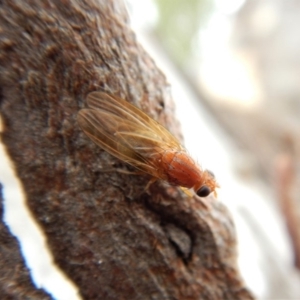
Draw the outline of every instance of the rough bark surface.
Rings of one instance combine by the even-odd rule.
[[[37,289],[32,283],[29,271],[25,266],[24,261],[20,252],[18,241],[11,234],[3,221],[3,206],[2,189],[0,183],[0,267],[1,265],[0,274],[0,299],[10,300],[12,299],[50,300],[52,298],[42,290]]]
[[[84,105],[84,99],[90,91],[103,90],[120,96],[137,105],[176,134],[176,123],[170,109],[169,87],[164,76],[137,42],[134,34],[130,29],[125,9],[121,1],[13,1],[0,1],[0,110],[4,126],[2,137],[25,189],[29,207],[45,232],[57,265],[77,284],[83,299],[253,299],[241,279],[236,266],[236,244],[234,227],[228,212],[222,204],[213,198],[203,199],[195,198],[189,199],[176,188],[167,186],[159,182],[151,186],[149,194],[144,191],[150,176],[136,176],[114,171],[115,168],[128,168],[125,164],[100,149],[83,134],[76,123],[76,114]]]

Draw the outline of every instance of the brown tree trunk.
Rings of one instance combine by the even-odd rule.
[[[236,266],[236,244],[234,228],[228,212],[222,204],[211,197],[207,199],[188,198],[175,188],[159,182],[151,186],[149,195],[144,190],[150,176],[136,176],[113,171],[118,168],[127,168],[126,164],[111,156],[92,143],[80,130],[76,121],[78,110],[83,107],[86,95],[91,91],[102,90],[122,97],[135,104],[174,132],[177,124],[170,110],[165,108],[169,103],[169,89],[166,79],[151,59],[139,45],[134,34],[129,27],[127,15],[121,0],[17,1],[7,0],[0,3],[0,110],[4,125],[2,139],[15,166],[26,193],[28,206],[46,234],[48,243],[57,264],[79,288],[83,299],[254,299],[243,283]]]

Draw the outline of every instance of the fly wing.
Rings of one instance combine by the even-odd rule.
[[[155,170],[151,165],[147,164],[146,160],[131,148],[127,146],[117,137],[116,132],[116,122],[121,121],[117,118],[113,118],[110,114],[105,113],[104,111],[100,111],[89,109],[82,109],[78,114],[77,119],[80,126],[86,135],[95,143],[103,149],[114,156],[128,163],[145,172],[149,173],[154,176],[156,175]]]
[[[130,128],[130,130],[124,130],[119,132],[119,137],[124,136],[124,139],[129,139],[138,143],[141,138],[144,143],[145,139],[149,139],[150,145],[153,141],[158,147],[163,145],[163,149],[170,148],[174,150],[177,149],[183,150],[182,146],[174,136],[170,132],[157,122],[135,106],[117,96],[109,95],[103,92],[91,92],[87,98],[87,103],[90,108],[103,110],[115,115],[135,125],[134,128]],[[135,147],[133,143],[131,147]],[[135,145],[138,147],[141,145]]]
[[[93,92],[87,96],[88,109],[82,109],[78,115],[78,120],[79,124],[85,133],[97,144],[102,148],[111,154],[143,171],[148,173],[155,177],[162,177],[162,173],[155,158],[160,153],[167,150],[183,151],[180,143],[162,126],[154,120],[137,108],[124,100],[101,92]]]

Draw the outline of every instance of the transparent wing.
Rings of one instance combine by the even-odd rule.
[[[153,119],[136,107],[128,102],[116,96],[109,95],[103,92],[93,92],[88,95],[87,99],[87,103],[90,108],[104,111],[109,112],[113,115],[119,116],[123,121],[126,125],[126,121],[133,124],[135,128],[133,132],[131,127],[126,133],[126,129],[122,133],[128,137],[131,133],[135,134],[139,133],[140,135],[156,141],[157,147],[160,143],[164,145],[163,148],[182,149],[182,147],[175,137],[166,129],[161,125]]]
[[[78,115],[78,122],[84,132],[97,144],[102,148],[111,154],[143,171],[148,173],[155,177],[162,177],[161,172],[157,163],[157,159],[158,155],[167,150],[183,151],[182,147],[175,137],[169,133],[166,129],[154,120],[137,108],[124,100],[107,94],[102,92],[92,92],[87,98],[88,109],[82,109]]]

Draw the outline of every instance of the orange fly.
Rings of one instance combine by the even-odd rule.
[[[80,110],[77,118],[80,126],[87,136],[94,142],[110,154],[146,173],[150,174],[154,180],[161,179],[167,181],[172,185],[177,185],[189,189],[193,189],[198,196],[205,197],[216,190],[218,186],[212,173],[206,170],[202,170],[187,153],[176,138],[165,128],[138,108],[124,100],[112,95],[109,95],[103,92],[92,92],[87,97],[87,102],[88,108]]]

